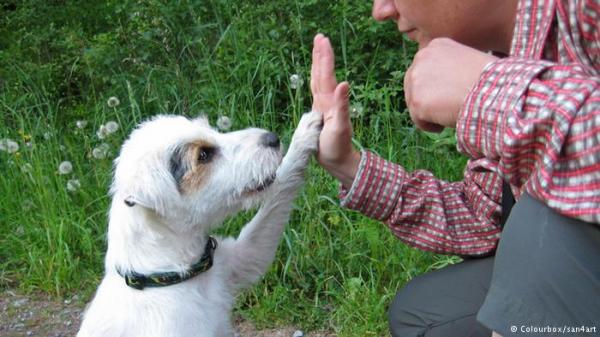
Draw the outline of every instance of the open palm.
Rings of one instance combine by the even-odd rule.
[[[317,155],[317,159],[322,166],[346,186],[351,185],[360,159],[360,154],[352,147],[352,126],[350,121],[348,108],[349,104],[348,94],[350,85],[346,82],[337,83],[334,71],[334,54],[329,39],[321,34],[316,34],[314,41],[311,74],[311,89],[313,97],[313,110],[322,112],[324,123],[319,142],[319,149]]]

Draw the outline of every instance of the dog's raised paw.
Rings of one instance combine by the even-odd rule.
[[[317,150],[319,137],[323,124],[323,118],[321,113],[316,111],[311,111],[303,115],[294,133],[292,140],[292,145],[300,147],[302,149],[313,152]]]

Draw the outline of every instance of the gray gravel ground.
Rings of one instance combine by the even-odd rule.
[[[80,315],[85,305],[77,296],[63,301],[51,299],[46,295],[40,294],[24,295],[12,290],[2,290],[0,294],[0,336],[5,337],[39,336],[44,337],[66,337],[75,336],[80,323]],[[335,337],[335,334],[323,332],[306,333],[294,328],[273,329],[257,331],[251,323],[243,321],[237,321],[236,326],[239,337]]]

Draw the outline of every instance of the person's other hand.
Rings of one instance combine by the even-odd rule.
[[[349,86],[348,82],[337,83],[334,71],[334,53],[328,38],[318,33],[314,39],[311,73],[311,89],[313,97],[313,110],[323,113],[323,128],[320,135],[317,159],[320,165],[341,182],[346,187],[351,186],[357,171],[360,160],[360,153],[353,148],[352,141],[352,127],[349,115]]]
[[[426,46],[418,51],[405,76],[404,85],[406,102],[412,119],[418,128],[432,132],[440,132],[445,127],[456,127],[459,112],[470,90],[477,82],[483,70],[487,64],[498,59],[494,56],[466,46],[447,38],[438,38],[433,40]]]

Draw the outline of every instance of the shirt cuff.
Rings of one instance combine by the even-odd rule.
[[[458,116],[456,132],[458,151],[476,159],[484,157],[494,160],[498,160],[502,152],[503,128],[506,114],[512,111],[521,111],[519,104],[523,104],[522,98],[525,94],[531,82],[537,77],[549,66],[549,62],[511,58],[504,58],[492,62],[485,67],[478,82],[470,91]]]
[[[339,195],[341,206],[358,211],[371,218],[382,221],[386,221],[392,212],[397,206],[400,199],[402,185],[407,175],[406,171],[399,165],[387,161],[368,151],[362,151],[358,170],[350,189],[346,189],[340,183],[340,193]]]

